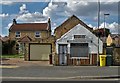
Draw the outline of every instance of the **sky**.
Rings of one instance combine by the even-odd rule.
[[[9,29],[12,24],[13,19],[17,19],[17,23],[40,23],[47,22],[49,17],[51,20],[52,32],[54,32],[54,29],[61,24],[66,20],[73,15],[75,15],[81,20],[89,26],[93,28],[93,29],[97,29],[98,20],[98,2],[95,1],[97,0],[38,0],[40,1],[34,0],[24,0],[24,2],[20,0],[16,1],[12,0],[3,0],[5,1],[0,1],[0,24],[0,35],[5,36],[7,36],[9,33]],[[105,16],[105,28],[111,29],[110,30],[110,32],[114,34],[119,33],[120,33],[119,23],[118,19],[119,13],[119,8],[120,2],[117,2],[120,0],[110,0],[104,1],[106,0],[100,0],[100,24],[99,28],[104,28],[104,14],[110,14],[109,16]]]

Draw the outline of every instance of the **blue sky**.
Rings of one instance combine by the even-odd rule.
[[[16,19],[18,23],[34,23],[43,22],[47,22],[47,21],[50,16],[52,23],[52,31],[55,31],[53,30],[67,19],[74,14],[75,15],[89,26],[95,29],[97,26],[97,13],[98,3],[96,2],[81,1],[83,0],[79,1],[75,0],[77,1],[71,0],[66,0],[66,2],[58,2],[54,0],[55,1],[45,2],[17,2],[9,1],[8,3],[6,2],[3,3],[3,2],[0,3],[0,7],[2,7],[2,9],[0,13],[0,21],[2,26],[0,26],[1,30],[0,35],[4,35],[2,36],[8,35],[8,30],[10,27],[14,18]],[[101,2],[100,22],[100,28],[103,28],[104,26],[104,21],[103,19],[104,13],[109,13],[110,15],[106,17],[106,28],[109,28],[112,33],[119,33],[118,20],[118,3],[117,1],[115,2]]]

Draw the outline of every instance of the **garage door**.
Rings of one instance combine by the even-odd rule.
[[[71,57],[88,57],[89,51],[88,47],[88,43],[71,43],[70,54]]]
[[[29,59],[30,57],[30,60],[49,60],[49,56],[51,53],[51,44],[30,44],[30,51],[29,49],[30,53],[29,55],[30,55]]]

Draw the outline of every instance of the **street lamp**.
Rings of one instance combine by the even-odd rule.
[[[104,37],[106,37],[105,30],[105,16],[109,16],[111,14],[104,14]],[[104,42],[105,42],[105,41],[104,40]]]
[[[104,54],[106,54],[105,50],[106,42],[106,37],[105,24],[105,17],[111,15],[107,13],[105,14],[104,15],[104,43],[103,41],[104,47]]]

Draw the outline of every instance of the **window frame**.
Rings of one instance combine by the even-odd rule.
[[[36,31],[35,32],[35,38],[41,38],[41,34],[40,31]],[[37,33],[39,32],[39,34]],[[37,37],[38,36],[40,37]]]
[[[15,32],[15,37],[18,38],[22,37],[21,36],[21,33],[22,32],[18,31]],[[19,32],[19,34],[17,33]]]
[[[19,51],[20,47],[20,45],[18,44],[16,44],[16,50]]]
[[[70,45],[70,56],[71,58],[86,58],[86,57],[89,57],[89,43],[71,43],[71,45]],[[83,48],[86,48],[86,49],[84,49],[84,50],[86,50],[86,51],[88,55],[85,55],[85,56],[82,55],[82,56],[78,56],[79,53],[81,54],[82,53],[83,54],[83,51],[80,52],[81,51],[73,52],[73,50],[72,49],[74,48],[75,49],[76,48],[76,50],[80,50],[82,48],[82,50],[83,50]],[[72,47],[72,46],[74,46]],[[78,48],[79,48],[79,49]],[[72,50],[72,51],[71,51]]]
[[[81,38],[85,39],[86,37],[86,35],[74,35],[74,39],[81,39]]]

